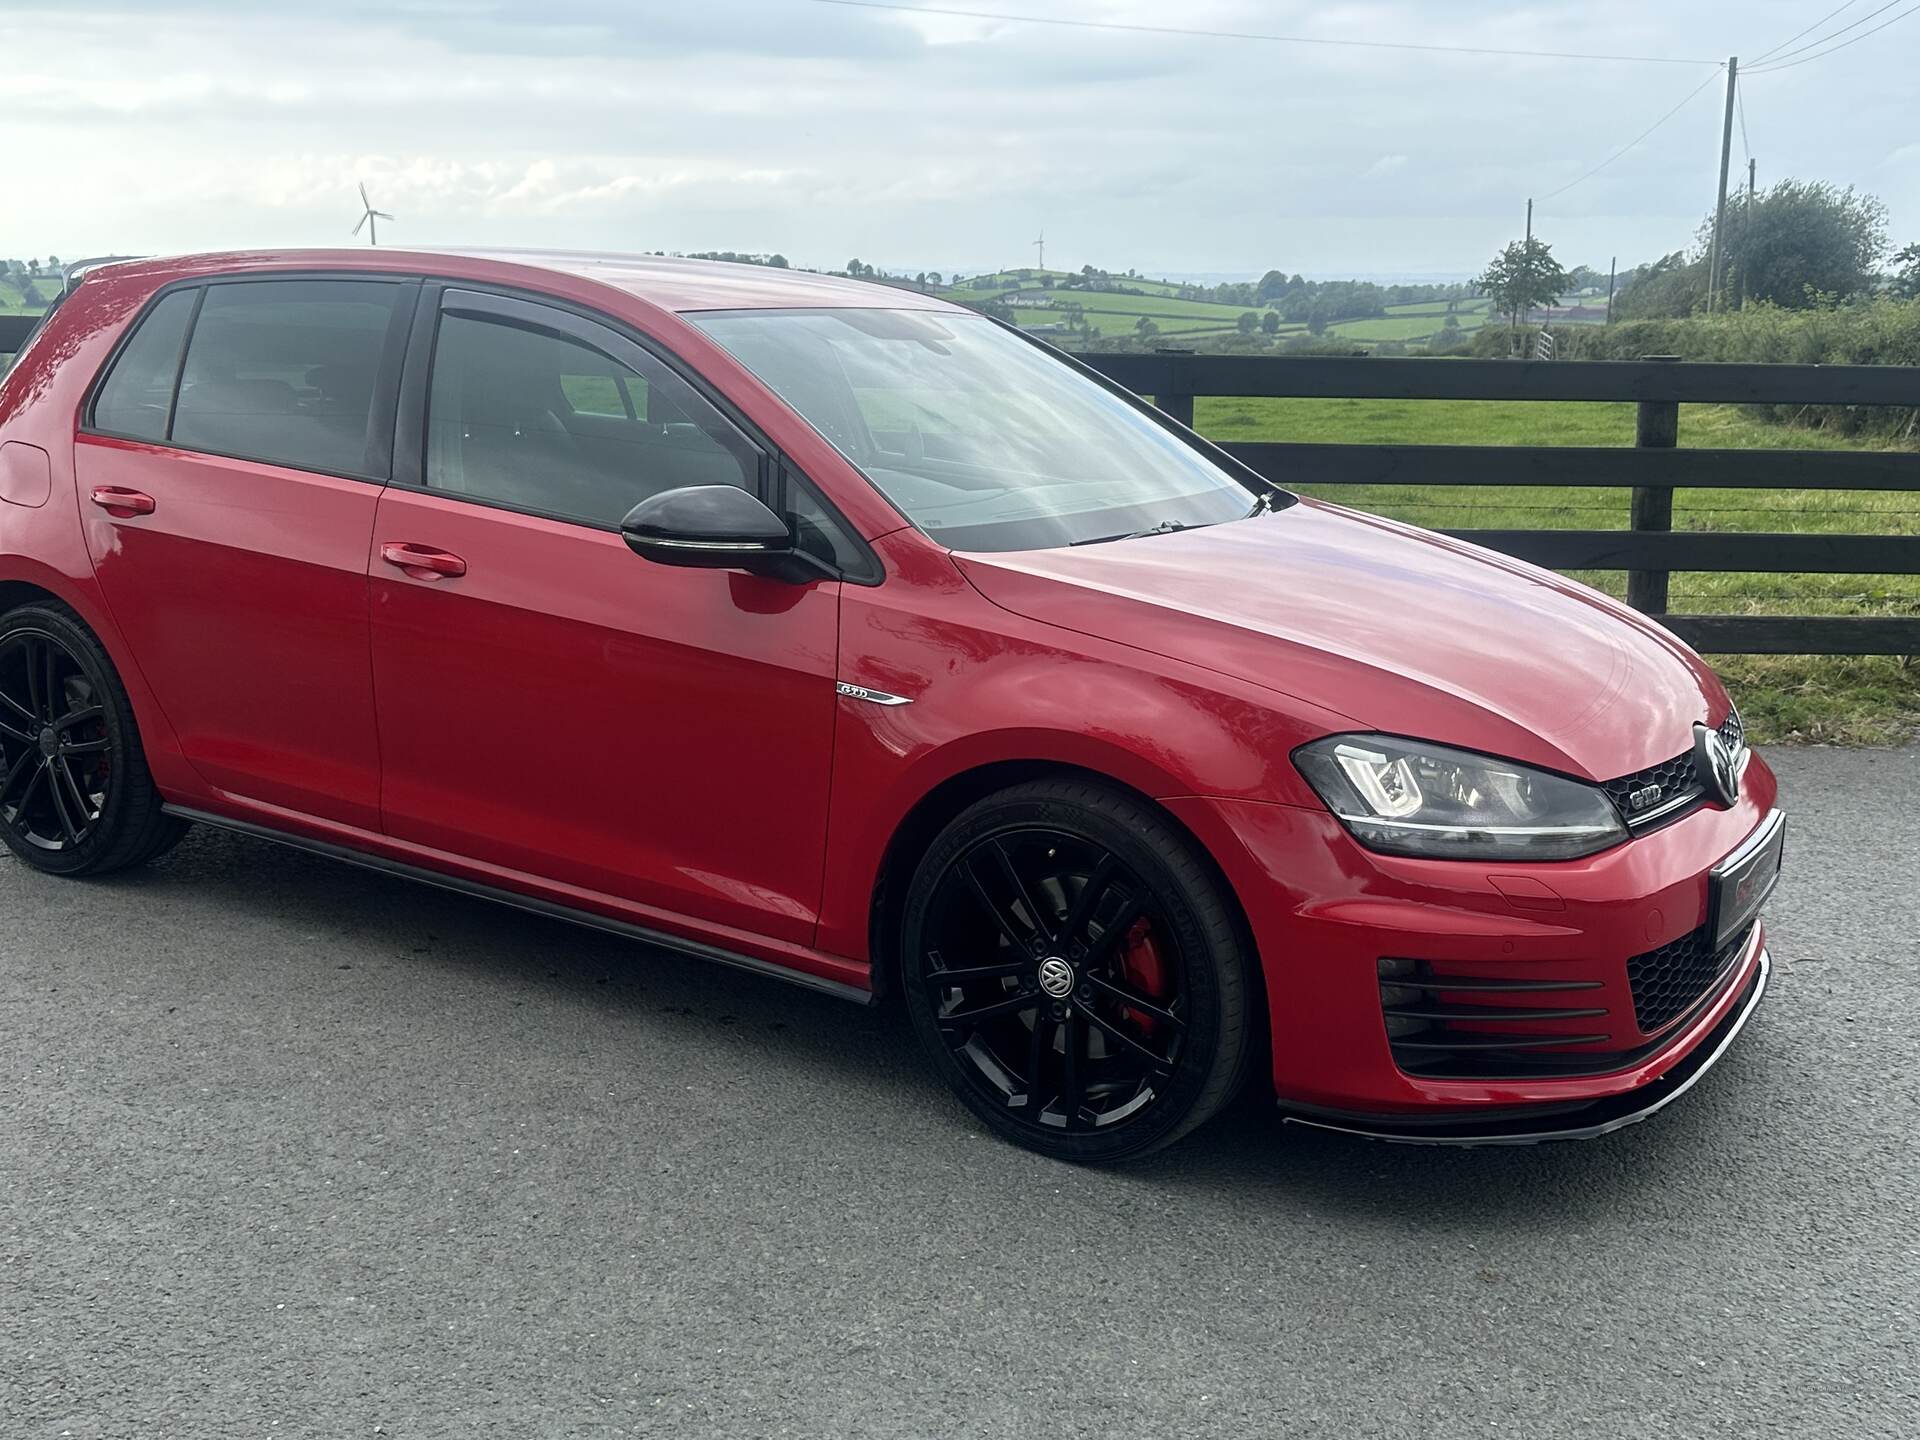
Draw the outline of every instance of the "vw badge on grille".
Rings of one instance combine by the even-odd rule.
[[[1696,764],[1701,779],[1708,791],[1727,807],[1734,805],[1738,798],[1740,777],[1736,757],[1718,731],[1696,723]]]

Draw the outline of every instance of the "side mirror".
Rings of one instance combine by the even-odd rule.
[[[795,551],[789,527],[756,497],[733,485],[686,486],[659,493],[637,504],[621,522],[621,534],[630,548],[642,557],[663,564],[696,568],[741,569],[753,574],[791,580],[818,578],[820,567],[809,557]]]

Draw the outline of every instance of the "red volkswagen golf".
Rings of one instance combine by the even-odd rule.
[[[0,387],[0,831],[22,861],[57,875],[95,875],[154,858],[195,822],[237,830],[647,940],[868,1003],[895,991],[934,1066],[992,1130],[1057,1157],[1112,1161],[1164,1146],[1214,1115],[1260,1068],[1288,1118],[1392,1138],[1488,1142],[1598,1133],[1646,1116],[1689,1087],[1735,1038],[1769,971],[1758,912],[1778,873],[1783,831],[1774,782],[1713,672],[1657,624],[1556,575],[1415,529],[1284,493],[1131,395],[996,323],[920,294],[784,271],[637,257],[376,252],[239,253],[107,266],[73,284]]]

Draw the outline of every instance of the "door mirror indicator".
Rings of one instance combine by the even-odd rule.
[[[788,526],[760,500],[737,486],[704,484],[663,491],[637,504],[621,521],[621,534],[634,553],[657,563],[694,568],[741,569],[753,574],[800,584],[832,573],[819,560],[796,549]]]

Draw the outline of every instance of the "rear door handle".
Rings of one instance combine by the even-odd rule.
[[[463,576],[467,570],[466,562],[458,556],[429,547],[408,542],[386,542],[381,547],[381,557],[385,562],[398,568],[412,578],[422,580],[433,580]]]
[[[142,492],[118,486],[97,486],[92,489],[90,498],[93,504],[106,510],[115,518],[130,518],[154,513],[157,507],[154,498]]]

